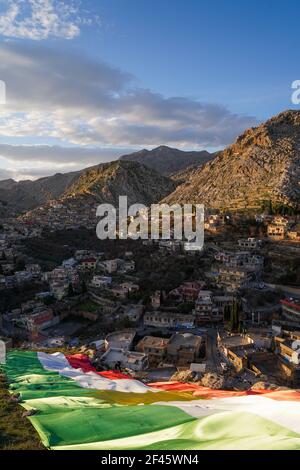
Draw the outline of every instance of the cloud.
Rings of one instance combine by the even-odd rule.
[[[91,165],[111,161],[126,153],[128,149],[97,148],[75,147],[67,147],[44,145],[16,145],[0,144],[0,157],[4,158],[8,161],[13,162],[20,162],[24,163],[29,161],[34,162],[52,162],[58,165],[85,165],[89,164]]]
[[[0,181],[13,178],[13,180],[15,175],[13,171],[2,168],[0,168]]]
[[[0,16],[0,34],[6,37],[13,38],[19,38],[35,40],[43,40],[52,37],[68,39],[72,39],[80,34],[80,27],[83,25],[89,25],[93,23],[99,23],[100,20],[98,16],[90,17],[87,11],[82,11],[78,0],[65,1],[61,0],[1,0],[2,8],[3,12]]]
[[[39,43],[21,43],[11,41],[0,45],[0,79],[6,81],[7,97],[7,106],[0,106],[0,137],[4,138],[25,139],[32,141],[53,140],[63,147],[77,145],[80,151],[46,147],[1,149],[9,159],[26,159],[29,163],[37,160],[64,164],[77,163],[80,159],[90,162],[95,161],[97,151],[101,153],[104,148],[126,148],[126,152],[141,147],[151,147],[163,144],[184,148],[220,148],[230,143],[246,128],[257,124],[257,120],[251,116],[235,114],[222,105],[201,102],[196,99],[184,97],[166,97],[161,94],[136,86],[136,79],[128,73],[95,59],[69,51],[53,49]],[[94,157],[88,147],[97,147]]]
[[[0,176],[0,180],[10,178],[17,180],[26,179],[35,179],[43,176],[47,176],[59,172],[67,172],[76,171],[91,166],[115,160],[124,154],[131,151],[127,148],[105,148],[69,147],[42,145],[18,145],[0,144]]]

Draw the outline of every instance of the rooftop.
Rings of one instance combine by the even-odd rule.
[[[180,345],[189,346],[193,347],[200,343],[201,343],[202,339],[200,336],[195,335],[191,333],[176,333],[170,338],[169,343],[169,344],[176,345]]]
[[[231,336],[226,336],[221,339],[223,346],[230,349],[230,348],[235,347],[241,347],[249,344],[249,340],[245,337],[238,335],[235,335]]]
[[[143,344],[144,346],[151,347],[164,347],[168,345],[169,339],[165,338],[150,336],[145,336],[139,343],[139,344]]]

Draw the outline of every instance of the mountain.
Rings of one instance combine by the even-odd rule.
[[[11,179],[1,180],[0,183],[0,190],[9,190],[15,187],[18,183],[14,180],[10,178]]]
[[[166,202],[179,203],[203,203],[212,208],[236,210],[250,208],[262,208],[265,204],[284,205],[295,207],[300,207],[300,111],[292,110],[281,113],[255,128],[250,128],[237,138],[236,142],[218,154],[215,159],[196,170],[192,170],[190,175],[185,182],[177,187],[175,191],[166,198]]]
[[[23,213],[45,204],[52,200],[62,197],[68,190],[73,185],[87,172],[99,167],[97,166],[78,171],[67,173],[59,173],[48,177],[44,177],[34,181],[26,180],[17,182],[12,179],[7,179],[0,182],[0,213],[0,217],[8,216],[10,214],[18,214]],[[129,155],[121,157],[120,161],[135,161],[155,170],[162,174],[170,174],[184,169],[190,165],[196,165],[197,167],[211,158],[209,152],[186,152],[161,146],[151,151],[146,150]],[[168,182],[167,186],[173,190],[175,186]],[[166,194],[164,191],[157,194]],[[156,161],[151,165],[152,159]],[[141,157],[145,154],[145,158]],[[154,192],[156,187],[153,187]]]
[[[175,189],[176,183],[169,178],[159,174],[155,171],[147,167],[136,162],[118,160],[116,161],[99,165],[82,173],[60,198],[61,201],[77,198],[89,198],[99,202],[105,202],[118,205],[118,197],[121,195],[127,195],[129,204],[140,203],[148,205],[152,203],[157,202]]]
[[[145,149],[120,157],[120,160],[133,161],[143,164],[151,168],[164,175],[168,176],[179,171],[181,171],[192,165],[200,166],[213,158],[213,155],[206,151],[193,151],[187,152],[165,146],[160,146],[151,150]]]
[[[34,181],[28,180],[17,182],[12,179],[0,181],[0,204],[5,204],[7,211],[19,213],[29,210],[46,203],[50,200],[60,197],[67,189],[80,175],[81,171],[77,172],[72,172],[63,174],[59,173],[49,177],[44,177]]]
[[[98,205],[102,203],[110,203],[117,208],[119,204],[119,196],[127,196],[129,205],[136,203],[148,205],[158,202],[176,189],[176,182],[139,163],[118,160],[113,162],[98,165],[82,172],[60,197],[52,200],[23,214],[19,219],[28,222],[50,227],[58,230],[65,227],[70,228],[77,226],[92,227],[95,223],[95,212]]]

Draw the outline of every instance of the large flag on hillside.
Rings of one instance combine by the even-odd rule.
[[[98,372],[92,367],[87,357],[82,355],[65,356],[61,353],[49,354],[40,352],[18,351],[10,351],[7,357],[7,362],[4,368],[10,382],[10,392],[20,394],[22,400],[21,405],[28,410],[34,410],[34,414],[28,417],[46,447],[57,450],[78,449],[112,450],[135,449],[175,450],[212,449],[300,449],[300,392],[293,390],[236,392],[213,390],[193,384],[174,382],[155,383],[146,385],[123,374],[114,371]]]

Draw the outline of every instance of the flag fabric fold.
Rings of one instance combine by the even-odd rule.
[[[158,450],[261,449],[300,449],[300,392],[296,390],[254,391],[241,392],[237,391],[213,390],[191,383],[165,382],[146,384],[118,371],[97,372],[85,355],[65,355],[61,353],[50,354],[20,350],[13,350],[8,353],[4,370],[9,380],[11,393],[20,393],[21,405],[27,410],[33,410],[33,414],[28,417],[46,447],[57,450],[73,449],[77,450],[152,449]]]

